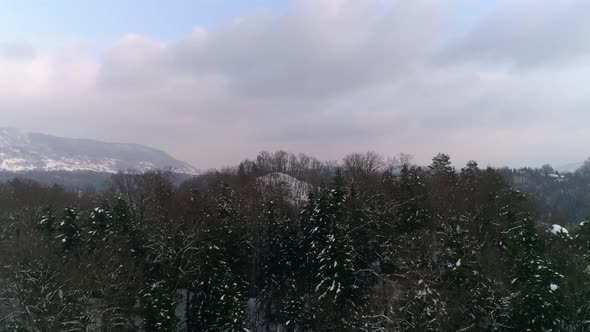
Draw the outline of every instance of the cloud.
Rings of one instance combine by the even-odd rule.
[[[33,47],[29,44],[23,43],[7,43],[3,44],[0,44],[0,57],[12,59],[30,59],[35,57],[35,51]]]
[[[484,17],[461,39],[456,41],[452,46],[447,49],[445,56],[449,61],[470,61],[497,64],[507,64],[525,68],[558,65],[576,64],[580,61],[586,61],[590,53],[590,41],[587,37],[590,32],[590,2],[577,0],[554,1],[542,2],[531,0],[521,0],[517,1],[500,0],[490,14]]]
[[[415,154],[418,161],[425,162],[438,151],[450,152],[460,164],[470,159],[498,165],[572,161],[584,159],[590,134],[585,128],[590,116],[586,110],[590,97],[586,82],[590,69],[590,43],[585,36],[590,30],[586,1],[543,2],[498,0],[489,11],[472,13],[473,4],[463,1],[301,0],[283,13],[257,12],[240,17],[210,31],[200,27],[175,40],[154,40],[140,34],[124,34],[96,56],[88,44],[67,45],[52,53],[21,44],[0,47],[0,109],[7,125],[60,135],[142,143],[159,147],[202,168],[232,164],[263,149],[280,148],[311,153],[326,159],[337,159],[354,150],[376,150],[389,155],[402,151]]]

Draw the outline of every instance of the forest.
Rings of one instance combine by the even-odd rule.
[[[309,155],[267,151],[234,167],[208,171],[180,183],[173,172],[162,170],[140,173],[129,171],[112,175],[105,190],[72,190],[17,178],[0,184],[0,331],[458,331],[590,331],[590,222],[585,221],[590,215],[590,169],[561,175],[549,166],[538,169],[495,169],[472,162],[456,167],[447,154],[437,154],[428,166],[416,166],[408,154],[386,160],[374,152],[348,154],[341,162],[323,162]]]

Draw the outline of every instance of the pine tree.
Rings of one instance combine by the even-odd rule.
[[[456,218],[459,214],[457,211],[458,200],[457,202],[457,175],[448,155],[444,154],[439,154],[434,157],[431,165],[429,166],[431,179],[429,200],[435,225],[439,225],[451,218]]]
[[[264,227],[261,254],[261,267],[259,275],[258,301],[263,310],[266,322],[275,324],[282,322],[291,321],[292,324],[298,324],[298,318],[290,316],[293,312],[292,306],[299,302],[300,288],[296,279],[301,262],[298,251],[299,236],[293,222],[282,211],[287,209],[287,205],[279,203],[282,198],[277,197],[267,203],[261,217]]]
[[[570,282],[569,307],[567,311],[571,314],[571,322],[572,326],[577,326],[580,331],[584,331],[589,328],[588,323],[590,320],[590,288],[587,286],[590,285],[590,221],[587,220],[580,223],[577,228],[573,237],[573,241],[568,241],[569,246],[567,247],[565,252],[559,252],[560,256],[556,259],[560,259],[565,255],[569,255],[568,259],[562,259],[561,262],[572,265],[573,269],[568,270],[567,280]]]
[[[343,176],[338,172],[335,178],[332,188],[324,191],[313,209],[305,223],[306,227],[304,238],[306,242],[308,267],[311,273],[311,288],[308,295],[310,300],[309,307],[313,309],[309,329],[324,329],[343,330],[354,327],[357,323],[362,299],[361,282],[355,262],[355,254],[351,239],[348,232],[349,228],[345,206],[347,196]]]
[[[240,290],[239,280],[232,273],[222,249],[214,243],[214,238],[202,242],[199,254],[197,273],[193,280],[191,287],[192,294],[190,307],[192,320],[189,327],[189,331],[243,331],[245,318],[243,297]]]
[[[456,175],[455,170],[450,160],[450,156],[446,154],[440,153],[432,159],[432,163],[429,167],[430,171],[432,172],[434,176],[437,176],[443,179],[448,180]]]
[[[40,221],[38,225],[38,230],[45,234],[50,234],[54,232],[57,226],[56,217],[54,212],[52,208],[50,207],[46,207],[43,212],[43,214]]]
[[[139,292],[141,313],[144,319],[144,325],[147,331],[174,331],[176,328],[176,322],[175,311],[176,303],[175,294],[170,291],[171,285],[163,278],[158,264],[149,264],[144,272],[145,276],[144,288]]]
[[[93,276],[91,285],[95,295],[101,299],[97,309],[101,319],[102,327],[107,328],[129,329],[134,327],[132,316],[136,302],[135,296],[137,292],[137,280],[134,276],[135,271],[132,257],[125,234],[115,227],[115,220],[120,221],[120,213],[113,214],[106,203],[90,212],[90,219],[86,228],[88,236],[86,240],[87,251],[86,256],[92,260]]]
[[[551,263],[542,257],[543,248],[541,239],[535,230],[533,219],[525,218],[509,241],[509,254],[513,267],[514,275],[511,283],[513,288],[512,311],[512,321],[516,330],[523,331],[557,331],[562,323],[562,298],[560,289],[563,276],[556,271]]]
[[[109,211],[101,207],[98,207],[93,210],[90,215],[89,223],[87,228],[88,240],[88,249],[91,253],[95,251],[98,247],[104,247],[108,239],[108,237],[113,235],[113,231],[109,229],[112,227],[112,217]]]
[[[426,207],[427,195],[426,185],[422,182],[424,177],[418,167],[410,167],[404,164],[400,172],[398,183],[395,187],[396,192],[394,196],[397,201],[396,216],[399,221],[399,227],[401,231],[408,232],[415,230],[421,226],[428,224],[431,218],[430,213]]]
[[[133,215],[126,201],[119,198],[117,198],[110,212],[112,220],[112,227],[115,233],[119,235],[118,239],[120,239],[122,246],[128,250],[131,256],[135,258],[139,264],[145,255],[145,246],[144,248],[145,239],[143,233],[133,219]]]
[[[61,241],[63,249],[67,252],[75,252],[79,247],[81,243],[81,234],[78,215],[74,209],[70,208],[66,208],[64,211],[64,214],[58,228],[58,234],[57,238]]]
[[[242,184],[246,184],[248,181],[248,175],[246,171],[244,163],[243,162],[239,164],[238,169],[237,175],[240,183]]]
[[[192,294],[189,308],[191,317],[189,331],[243,331],[246,323],[245,306],[245,291],[247,287],[245,275],[248,271],[247,266],[244,262],[245,257],[243,249],[244,242],[241,238],[245,235],[242,222],[239,218],[240,202],[235,192],[228,185],[223,185],[221,190],[215,198],[216,204],[211,212],[205,219],[204,229],[202,229],[197,239],[198,243],[196,244],[198,252],[193,280],[189,290]]]
[[[40,233],[40,244],[47,250],[54,250],[55,246],[54,238],[58,225],[54,210],[50,207],[46,207],[43,212],[41,219],[36,226],[36,230]]]

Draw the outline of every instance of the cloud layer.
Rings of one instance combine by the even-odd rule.
[[[587,80],[590,68],[590,6],[587,1],[542,2],[498,0],[491,6],[467,1],[302,0],[282,14],[258,12],[234,19],[211,31],[198,27],[177,40],[151,40],[139,34],[125,34],[97,56],[89,52],[88,44],[73,43],[51,53],[24,43],[0,43],[0,106],[5,125],[60,135],[142,143],[162,148],[202,169],[232,164],[263,149],[283,149],[308,152],[324,159],[337,159],[354,150],[375,150],[387,155],[408,151],[423,163],[439,151],[450,153],[460,164],[469,159],[496,165],[518,165],[551,162],[557,165],[583,159],[590,153],[586,143],[590,140],[589,120],[590,90]]]

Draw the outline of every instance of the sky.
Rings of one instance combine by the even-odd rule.
[[[437,152],[449,153],[458,168],[473,159],[483,165],[538,166],[547,162],[557,167],[590,157],[590,0],[541,1],[537,0],[201,0],[85,0],[0,0],[0,126],[62,136],[144,144],[159,148],[202,169],[233,165],[245,158],[254,158],[260,150],[282,150],[308,153],[324,160],[337,160],[350,152],[375,151],[387,156],[410,152],[418,163],[427,163]]]

